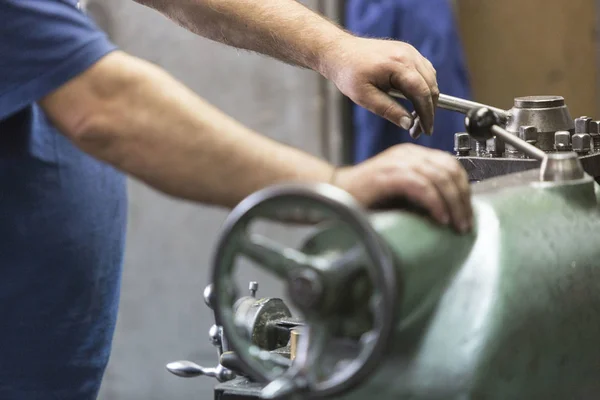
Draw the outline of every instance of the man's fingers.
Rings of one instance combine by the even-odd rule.
[[[421,57],[419,62],[417,64],[417,68],[427,83],[431,94],[433,106],[434,120],[436,108],[439,96],[439,90],[436,77],[436,72],[431,63],[425,58]],[[429,134],[433,134],[433,128],[434,126],[432,121],[432,128]]]
[[[444,225],[449,223],[451,217],[444,199],[438,190],[431,181],[426,177],[413,170],[401,171],[391,176],[386,189],[385,198],[404,197],[413,202],[419,204],[427,210],[435,220]]]
[[[436,175],[440,179],[451,180],[459,195],[456,205],[460,207],[459,215],[456,221],[460,223],[463,230],[472,227],[473,223],[473,217],[471,199],[471,188],[468,181],[468,176],[465,170],[455,158],[443,152],[436,152],[436,157],[428,157],[427,164],[433,169],[432,174]]]
[[[426,82],[430,90],[432,97],[436,98],[439,97],[439,90],[436,76],[436,72],[431,63],[425,58],[421,58],[416,64],[417,70],[419,71]]]
[[[373,85],[366,93],[356,100],[356,102],[370,111],[407,130],[411,128],[413,124],[413,119],[410,113],[395,100],[387,94],[383,92]]]
[[[406,69],[400,72],[392,74],[390,81],[392,87],[398,90],[406,96],[413,104],[417,113],[420,117],[421,123],[426,133],[430,134],[433,126],[434,106],[431,90],[424,78],[418,70],[412,69]]]
[[[453,226],[461,233],[466,233],[470,228],[470,212],[463,200],[463,193],[456,179],[452,176],[452,172],[441,168],[437,165],[432,163],[421,163],[417,169],[425,177],[434,185],[444,200],[451,217]]]

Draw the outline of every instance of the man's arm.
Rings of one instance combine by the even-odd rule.
[[[329,48],[336,46],[339,41],[351,35],[300,3],[288,0],[224,0],[134,0],[156,9],[187,29],[203,37],[239,48],[253,51],[276,58],[290,64],[319,71],[324,67],[322,58]]]
[[[246,128],[205,102],[165,72],[151,64],[120,52],[112,52],[82,74],[43,99],[40,103],[57,127],[82,150],[136,177],[161,191],[174,196],[204,203],[231,207],[255,190],[280,181],[308,181],[327,182],[331,180],[334,169],[331,165],[296,149],[277,143]]]
[[[408,130],[413,124],[413,117],[386,93],[391,89],[400,90],[413,104],[426,133],[432,133],[435,103],[439,94],[434,67],[409,44],[393,41],[357,38],[295,0],[134,0],[156,9],[186,28],[200,35],[235,47],[254,51],[277,58],[285,62],[317,71],[335,83],[342,92],[358,104]]]
[[[308,154],[268,139],[244,127],[205,102],[158,67],[121,52],[114,52],[104,57],[90,68],[40,100],[40,104],[58,129],[84,151],[170,195],[209,204],[231,207],[253,192],[266,186],[284,181],[330,182],[349,192],[366,208],[401,196],[423,207],[440,223],[451,224],[460,231],[467,231],[472,222],[469,187],[465,172],[454,158],[442,152],[411,145],[399,145],[358,166],[335,169],[331,165]]]

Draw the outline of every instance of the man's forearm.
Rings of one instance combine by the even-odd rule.
[[[316,70],[323,73],[324,55],[330,54],[329,49],[336,44],[341,37],[349,36],[349,34],[332,23],[295,0],[137,0],[136,1],[154,8],[188,29],[202,36],[239,48],[255,51],[278,59],[291,64]]]
[[[252,192],[270,184],[283,181],[330,181],[333,171],[332,166],[306,153],[278,143],[249,130],[208,104],[156,66],[117,52],[107,56],[86,72],[40,102],[56,125],[84,151],[142,180],[159,190],[180,198],[223,206],[233,206]]]

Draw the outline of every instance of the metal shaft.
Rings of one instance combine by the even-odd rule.
[[[484,107],[494,111],[504,122],[508,117],[509,113],[505,110],[464,99],[440,93],[438,100],[437,105],[440,108],[465,114],[471,109]],[[392,90],[387,93],[393,97],[407,99],[403,94],[396,90]]]
[[[518,150],[527,155],[535,159],[542,161],[546,156],[545,152],[521,139],[516,136],[511,134],[499,126],[497,125],[492,125],[491,130],[493,133],[495,135],[503,141],[511,145]]]

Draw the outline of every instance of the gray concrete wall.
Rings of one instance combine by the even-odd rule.
[[[173,377],[163,368],[167,362],[179,359],[188,359],[212,367],[216,362],[215,350],[209,345],[207,331],[212,323],[212,315],[202,301],[202,291],[208,281],[209,264],[219,228],[226,215],[224,211],[172,200],[133,180],[130,184],[130,208],[128,242],[120,311],[111,360],[100,395],[100,400],[211,399],[214,381],[208,378],[184,379]],[[331,141],[324,140],[325,120],[325,99],[321,94],[327,91],[316,74],[298,69],[255,55],[228,48],[197,37],[178,27],[157,13],[127,0],[96,0],[89,3],[90,11],[122,49],[160,65],[203,97],[240,121],[270,137],[320,155]],[[290,243],[296,241],[298,236],[289,231],[265,226],[264,231]],[[277,294],[271,281],[259,275],[262,294]],[[246,273],[244,278],[248,280],[258,276]]]

